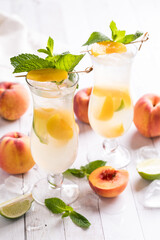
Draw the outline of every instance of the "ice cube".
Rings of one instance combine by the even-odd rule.
[[[149,185],[146,189],[146,191],[144,195],[144,200],[143,204],[145,207],[154,208],[160,208],[160,180],[154,180],[153,182],[149,184]]]

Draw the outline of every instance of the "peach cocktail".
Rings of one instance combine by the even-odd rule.
[[[50,81],[45,82],[40,80],[47,79],[49,74],[53,71],[49,69],[45,70],[38,70],[29,72],[27,76],[27,82],[29,85],[32,94],[34,107],[33,114],[33,123],[31,133],[31,150],[33,157],[40,168],[46,171],[49,175],[48,180],[52,188],[60,187],[62,180],[62,173],[70,167],[76,158],[78,146],[78,133],[77,128],[74,117],[73,110],[73,100],[74,92],[77,86],[78,76],[76,76],[74,83],[68,79],[64,80],[63,84],[57,85],[58,84]],[[45,192],[48,188],[46,179],[42,179],[33,189],[33,196],[38,202],[42,203],[47,196],[43,197],[41,194],[43,187]],[[66,194],[65,192],[61,190],[61,195]],[[50,192],[54,197],[54,191],[52,194],[53,188]],[[66,74],[62,72],[57,77],[61,75]],[[59,78],[66,78],[66,75]],[[64,181],[63,188],[66,186]],[[64,197],[65,196],[58,196],[64,198]],[[67,201],[68,199],[64,199]]]
[[[76,55],[67,51],[59,54],[54,53],[54,40],[49,36],[47,43],[47,47],[44,49],[37,49],[39,53],[47,54],[47,57],[42,58],[34,54],[27,53],[23,53],[17,56],[10,58],[11,63],[14,68],[14,73],[19,73],[26,72],[28,75],[18,75],[17,77],[25,77],[33,97],[33,121],[31,133],[31,150],[34,160],[41,169],[48,173],[48,178],[40,179],[34,186],[32,190],[33,198],[39,203],[44,205],[45,198],[56,197],[60,197],[68,204],[76,200],[78,196],[78,186],[66,178],[64,180],[62,173],[70,167],[76,159],[78,146],[78,128],[74,118],[73,107],[73,97],[78,81],[78,75],[74,69],[84,56],[84,54]]]
[[[88,112],[89,120],[91,126],[95,132],[106,139],[100,149],[97,145],[97,151],[93,146],[88,153],[88,159],[90,160],[102,159],[107,161],[107,165],[117,168],[121,168],[127,166],[130,161],[130,155],[127,149],[117,144],[116,138],[122,136],[130,128],[133,118],[133,106],[130,94],[130,83],[132,62],[137,52],[135,45],[127,45],[122,43],[131,42],[143,34],[137,31],[136,34],[125,35],[125,31],[121,31],[117,29],[116,24],[112,21],[110,25],[112,32],[112,40],[98,32],[92,33],[89,39],[84,45],[91,45],[91,48],[88,48],[93,65],[93,74],[94,84],[90,99]]]

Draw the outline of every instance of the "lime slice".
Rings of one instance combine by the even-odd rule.
[[[160,159],[149,159],[145,160],[141,162],[137,165],[137,170],[141,177],[145,179],[150,180],[160,179]]]
[[[115,111],[116,112],[121,110],[125,108],[125,104],[123,99],[122,98],[120,105]]]
[[[10,219],[14,219],[19,217],[23,215],[29,210],[34,199],[33,198],[31,193],[26,193],[28,194],[23,195],[8,201],[4,202],[0,204],[0,214],[5,217]]]
[[[47,144],[48,142],[47,135],[48,135],[46,126],[47,124],[48,119],[55,113],[55,110],[51,108],[35,108],[34,111],[33,128],[35,133],[39,139],[41,143]]]

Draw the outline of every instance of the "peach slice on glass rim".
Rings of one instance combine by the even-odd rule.
[[[102,42],[96,43],[92,45],[91,50],[91,54],[95,57],[99,56],[97,55],[102,55],[114,53],[123,53],[127,51],[127,50],[126,46],[122,43],[109,41],[104,41]]]
[[[41,82],[51,81],[60,82],[63,80],[67,79],[68,78],[68,74],[67,71],[54,68],[45,68],[47,69],[43,69],[33,70],[29,71],[27,75],[27,79]]]
[[[117,170],[109,166],[105,166],[98,168],[92,172],[89,176],[89,183],[94,192],[100,196],[108,198],[116,197],[117,196],[121,193],[123,192],[127,185],[129,178],[129,176],[128,171],[120,169],[121,170]]]

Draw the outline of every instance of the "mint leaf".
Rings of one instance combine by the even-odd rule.
[[[70,216],[71,220],[78,226],[82,228],[87,228],[91,225],[90,223],[85,217],[78,213],[73,210],[73,208],[65,204],[61,199],[57,198],[48,198],[50,199],[45,199],[45,204],[47,208],[51,211],[56,214],[63,213],[62,218],[64,218]]]
[[[62,218],[68,217],[70,214],[70,212],[65,212],[62,216]]]
[[[135,40],[144,34],[138,31],[134,34],[126,35],[124,38],[119,41],[120,42],[124,44],[127,44]]]
[[[84,166],[83,165],[80,169],[86,173],[87,175],[91,174],[94,170],[98,168],[106,165],[106,161],[98,160],[94,161],[93,161]]]
[[[105,41],[111,41],[108,37],[103,34],[99,32],[93,32],[90,36],[86,43],[83,44],[83,46],[90,45],[94,43]]]
[[[50,58],[51,57],[53,56],[54,40],[50,37],[49,36],[46,49],[39,49],[36,51],[47,54]]]
[[[110,28],[112,32],[112,40],[117,42],[124,38],[125,36],[125,32],[123,29],[122,31],[117,29],[116,23],[113,21],[110,23]]]
[[[85,229],[89,228],[89,227],[91,224],[85,217],[78,213],[74,211],[69,214],[71,215],[69,215],[74,224],[75,224],[80,227]]]
[[[124,107],[125,109],[125,104],[123,99],[122,98],[120,105],[116,110],[115,112],[122,110]]]
[[[49,199],[45,199],[45,204],[48,209],[53,213],[57,214],[65,212],[67,210],[67,206],[61,199],[57,198],[47,198]]]
[[[47,68],[51,68],[55,67],[53,62],[43,59],[33,54],[21,54],[15,57],[10,58],[11,63],[15,68],[13,73],[28,72],[32,70]]]
[[[85,177],[85,173],[82,171],[78,169],[74,169],[76,168],[72,169],[68,169],[68,170],[64,172],[64,174],[68,174],[69,173],[73,175],[78,178],[82,178]]]
[[[54,41],[50,36],[48,39],[47,46],[48,47],[46,47],[49,52],[50,52],[50,53],[52,57],[54,45]]]
[[[48,55],[49,54],[48,50],[44,49],[38,49],[37,51],[41,53],[44,53]]]
[[[70,70],[71,72],[84,56],[84,54],[79,55],[65,54],[66,55],[61,55],[57,61],[55,63],[55,67],[58,69],[64,70],[69,72]]]
[[[105,166],[106,162],[107,161],[97,160],[95,161],[93,161],[89,163],[84,166],[81,166],[80,169],[72,168],[73,169],[68,169],[68,170],[64,172],[64,174],[68,174],[69,173],[78,178],[84,178],[86,176],[88,177],[91,173],[92,172],[96,169],[100,167]]]

